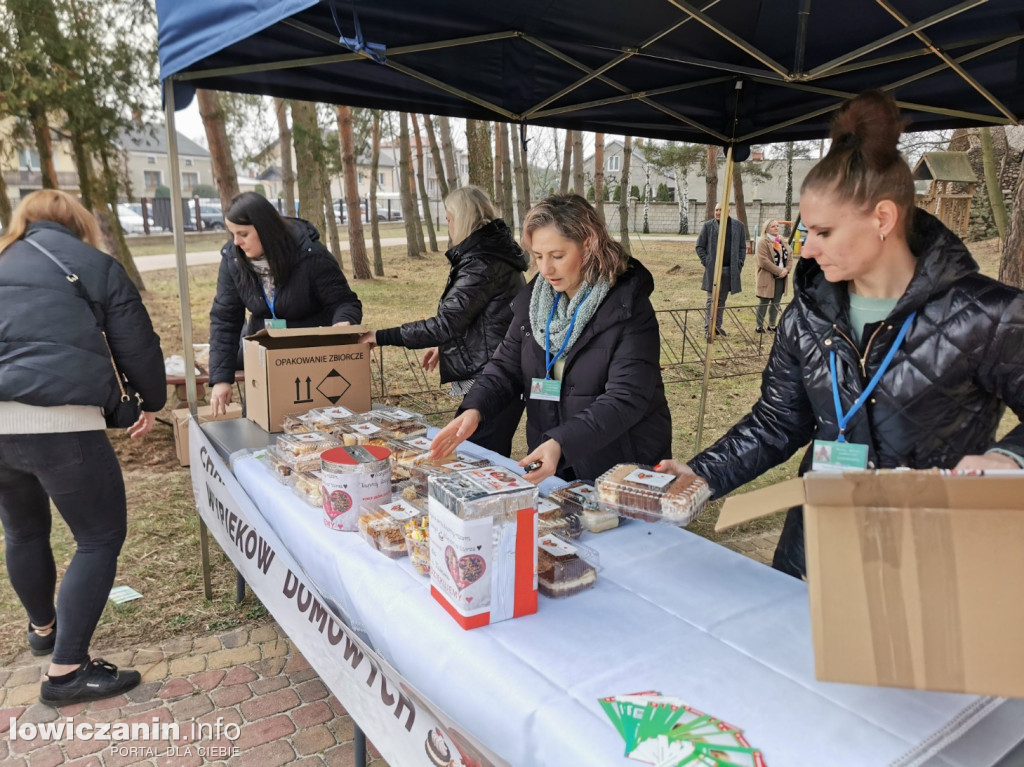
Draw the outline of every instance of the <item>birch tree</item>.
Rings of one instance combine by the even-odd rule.
[[[279,150],[282,178],[282,188],[286,215],[293,216],[296,210],[295,197],[295,177],[292,159],[293,146],[291,129],[289,123],[289,114],[288,101],[281,98],[274,98],[274,110],[279,132]]]

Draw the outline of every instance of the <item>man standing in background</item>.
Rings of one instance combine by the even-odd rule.
[[[746,256],[746,227],[737,219],[727,216],[727,221],[719,297],[717,307],[716,329],[718,334],[728,336],[722,326],[725,305],[728,294],[741,292],[740,276]],[[722,209],[720,203],[716,203],[714,210],[714,219],[704,222],[696,244],[696,251],[705,270],[701,288],[708,293],[705,314],[705,335],[710,341],[710,327],[716,251]]]

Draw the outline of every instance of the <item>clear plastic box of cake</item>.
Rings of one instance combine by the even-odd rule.
[[[329,433],[341,443],[347,446],[360,445],[371,443],[376,445],[378,440],[383,447],[389,439],[377,423],[362,415],[346,421],[333,424],[329,427]]]
[[[292,479],[291,486],[294,494],[311,506],[322,507],[322,489],[321,472],[318,470],[295,472],[291,475]]]
[[[429,528],[429,516],[422,516],[406,522],[403,528],[403,533],[407,554],[414,569],[422,575],[430,576],[430,551]]]
[[[538,540],[538,558],[537,567],[538,589],[541,594],[550,598],[561,598],[573,595],[590,588],[595,584],[600,566],[597,552],[574,541],[567,541],[557,535],[541,535]]]
[[[455,472],[473,468],[477,465],[475,462],[465,461],[453,454],[436,459],[431,459],[428,452],[426,457],[409,463],[407,468],[409,476],[418,493],[424,496],[428,495],[428,481],[431,476],[441,476]]]
[[[686,526],[704,509],[710,499],[711,491],[706,481],[693,475],[678,476],[655,471],[652,467],[634,464],[618,464],[597,479],[596,486],[601,507],[625,516],[652,522],[661,522],[678,526]]]
[[[390,558],[400,558],[408,555],[405,537],[405,524],[411,520],[415,520],[427,514],[425,501],[410,501],[398,498],[386,503],[363,507],[358,524],[359,533],[370,545]]]
[[[615,528],[619,525],[619,514],[615,511],[601,508],[596,488],[591,484],[580,480],[576,480],[555,490],[547,496],[547,500],[560,506],[564,513],[579,515],[584,529],[589,532],[596,533]]]
[[[582,513],[571,511],[546,498],[540,498],[538,502],[538,535],[542,536],[550,534],[570,539],[575,539],[579,538],[584,529]]]
[[[275,478],[283,484],[290,485],[292,481],[292,476],[294,472],[294,462],[287,460],[281,456],[271,447],[266,447],[252,453],[272,474]]]
[[[430,453],[430,440],[423,436],[403,440],[390,440],[388,445],[392,452],[392,475],[395,480],[410,479],[409,467],[415,463],[429,459]]]
[[[282,419],[282,429],[285,434],[306,434],[316,432],[327,432],[331,423],[329,419],[321,417],[315,409],[307,412],[296,414],[286,414]]]
[[[317,432],[308,433],[279,434],[273,448],[281,455],[296,458],[313,454],[318,455],[327,449],[338,446],[339,442],[329,435]]]

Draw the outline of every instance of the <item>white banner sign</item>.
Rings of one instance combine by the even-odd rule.
[[[457,767],[507,767],[507,763],[480,745],[421,695],[344,624],[309,581],[193,419],[189,422],[192,483],[198,511],[215,539],[262,602],[363,731],[391,764]]]

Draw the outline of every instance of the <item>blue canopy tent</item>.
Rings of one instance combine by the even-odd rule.
[[[173,112],[188,103],[197,87],[331,103],[721,145],[728,148],[722,203],[728,209],[733,159],[743,159],[749,143],[819,138],[826,135],[831,114],[844,100],[870,87],[892,91],[916,130],[1021,122],[1024,112],[1024,2],[1016,0],[860,0],[812,4],[811,0],[703,0],[698,4],[682,0],[407,0],[367,3],[332,0],[157,0],[161,73],[172,167],[178,165]],[[192,339],[181,210],[172,206],[187,370],[192,371]],[[188,399],[194,412],[196,399],[194,375],[188,378]],[[180,196],[180,177],[171,173],[173,196]],[[714,291],[719,289],[722,242]],[[706,355],[705,398],[711,353]]]

